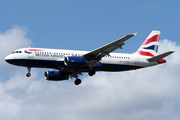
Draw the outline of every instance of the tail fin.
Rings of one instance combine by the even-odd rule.
[[[158,47],[160,35],[160,31],[152,31],[149,35],[144,42],[137,51],[137,52],[139,55],[152,57],[156,56],[158,51]]]

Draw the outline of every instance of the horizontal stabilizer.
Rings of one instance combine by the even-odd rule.
[[[157,61],[162,59],[167,56],[173,53],[174,53],[174,51],[170,51],[165,53],[164,53],[160,55],[158,55],[154,57],[148,59],[149,62]]]

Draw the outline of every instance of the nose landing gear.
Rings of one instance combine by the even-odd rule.
[[[25,75],[28,77],[32,76],[31,75],[30,70],[31,72],[31,67],[28,67],[28,73]]]

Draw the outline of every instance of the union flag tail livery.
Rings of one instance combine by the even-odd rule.
[[[81,81],[78,77],[84,72],[88,72],[89,76],[93,76],[97,71],[105,71],[110,72],[121,71],[134,70],[138,69],[152,66],[164,63],[166,62],[165,57],[173,53],[175,51],[170,51],[159,55],[157,54],[160,35],[160,31],[152,31],[148,37],[146,38],[144,42],[137,51],[133,54],[115,53],[111,53],[115,50],[122,47],[125,43],[124,42],[132,37],[137,35],[137,33],[127,35],[117,40],[91,51],[64,50],[60,49],[55,49],[33,48],[23,48],[15,50],[12,54],[8,55],[5,59],[8,63],[19,66],[23,66],[28,68],[28,73],[25,75],[30,78],[31,74],[31,67],[42,68],[46,68],[53,69],[55,70],[51,70],[45,71],[44,75],[46,80],[55,81],[60,81],[67,80],[70,78],[75,78],[76,80],[74,81],[75,85],[80,85]]]
[[[143,60],[145,57],[145,61],[146,60],[150,63],[146,65],[151,66],[153,66],[155,62],[156,63],[161,64],[166,62],[165,58],[164,60],[163,58],[173,53],[175,51],[170,51],[160,55],[157,55],[158,51],[158,48],[160,36],[160,31],[154,31],[156,30],[152,31],[149,35],[145,40],[138,50],[137,51],[136,53],[138,53],[138,57]]]
[[[142,56],[146,56],[153,57],[157,55],[159,42],[160,35],[160,31],[152,31],[141,46],[140,47],[137,52],[138,54]]]

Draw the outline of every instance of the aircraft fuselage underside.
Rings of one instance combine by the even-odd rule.
[[[74,69],[79,72],[86,72],[90,71],[90,68],[88,66],[84,67],[68,67],[64,65],[64,61],[60,61],[46,60],[37,60],[29,59],[31,60],[25,59],[10,59],[12,60],[8,59],[10,60],[5,60],[9,63],[14,65],[28,67],[26,66],[31,67],[44,68],[48,68],[57,69],[61,70],[61,68],[68,69]],[[105,64],[98,63],[92,68],[96,71],[108,71],[113,72],[118,71],[116,72],[120,71],[133,70],[139,69],[144,67],[142,67],[133,65],[127,65],[111,64]]]

